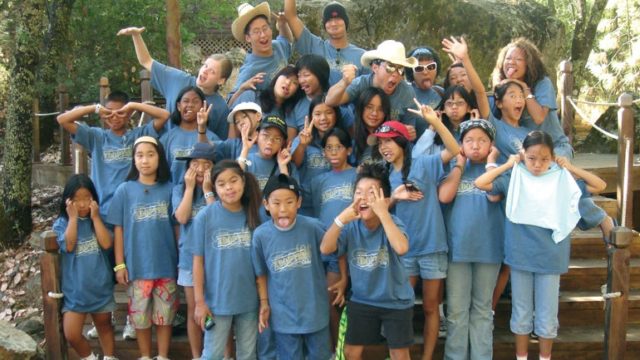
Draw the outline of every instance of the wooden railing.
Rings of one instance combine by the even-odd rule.
[[[608,104],[618,107],[617,118],[618,131],[616,136],[597,128],[605,135],[618,141],[617,184],[618,226],[614,228],[610,241],[607,245],[608,259],[608,267],[607,282],[602,291],[605,300],[604,359],[625,359],[629,294],[630,270],[630,252],[628,248],[637,234],[634,230],[633,207],[634,194],[632,186],[635,182],[633,169],[634,163],[634,151],[635,131],[633,103],[633,98],[629,93],[624,93],[619,96],[617,104]],[[571,139],[575,115],[580,110],[575,107],[576,102],[572,101],[573,84],[572,65],[570,61],[563,61],[559,66],[558,88],[560,96],[560,107],[563,129]]]
[[[60,360],[67,359],[67,347],[62,327],[61,305],[62,301],[62,295],[60,285],[60,269],[57,239],[55,232],[51,231],[47,231],[41,234],[41,244],[45,252],[40,256],[41,276],[41,283],[43,304],[46,347],[47,360]]]

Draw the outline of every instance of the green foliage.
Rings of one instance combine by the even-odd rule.
[[[112,89],[120,89],[134,95],[139,94],[139,72],[142,68],[137,61],[130,37],[117,37],[116,33],[122,28],[130,26],[145,26],[146,30],[143,36],[154,59],[162,62],[166,62],[165,23],[166,16],[165,1],[130,0],[126,1],[108,0],[99,3],[89,0],[76,0],[73,11],[70,25],[72,42],[70,51],[72,55],[67,64],[61,64],[66,70],[66,77],[59,80],[67,85],[73,102],[82,102],[95,101],[98,96],[98,84],[100,77],[108,77]],[[210,28],[212,24],[226,22],[235,12],[235,2],[220,0],[185,0],[181,2],[181,33],[183,44],[188,44],[200,33]]]

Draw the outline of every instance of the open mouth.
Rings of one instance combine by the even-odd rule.
[[[279,227],[284,228],[289,227],[291,224],[291,219],[288,217],[284,217],[284,216],[282,217],[278,217],[276,220],[277,223]]]

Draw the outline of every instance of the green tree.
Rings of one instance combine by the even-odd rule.
[[[35,76],[41,51],[45,19],[44,12],[45,0],[24,0],[17,2],[6,2],[2,4],[8,7],[12,13],[11,36],[13,43],[10,59],[8,96],[11,100],[8,105],[6,117],[5,154],[3,158],[2,199],[3,208],[0,212],[0,245],[5,246],[18,246],[31,231],[31,165],[32,143],[31,110],[36,95]]]

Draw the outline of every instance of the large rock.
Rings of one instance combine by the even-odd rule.
[[[28,360],[35,359],[37,352],[37,345],[35,341],[24,332],[15,328],[9,323],[5,321],[0,321],[0,359],[7,360]]]
[[[350,20],[349,36],[352,42],[364,48],[375,48],[382,40],[391,39],[402,41],[408,50],[420,45],[428,45],[441,50],[440,42],[444,37],[465,35],[469,44],[474,64],[483,80],[488,79],[496,61],[499,50],[514,38],[523,36],[533,41],[541,50],[545,56],[544,60],[551,77],[555,81],[556,67],[564,53],[565,35],[563,26],[546,7],[533,1],[512,2],[491,0],[340,0],[348,9]],[[297,0],[299,15],[313,33],[325,36],[321,21],[322,8],[328,1],[310,0]],[[440,52],[445,70],[450,63],[444,52]]]

